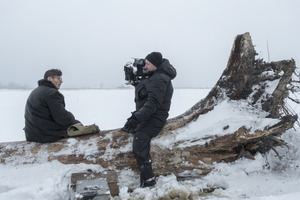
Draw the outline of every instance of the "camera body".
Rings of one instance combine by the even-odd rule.
[[[125,84],[129,84],[133,85],[139,82],[147,77],[147,73],[144,67],[145,67],[145,59],[142,59],[134,58],[134,60],[133,62],[129,62],[124,66],[125,78],[125,80],[128,82]]]

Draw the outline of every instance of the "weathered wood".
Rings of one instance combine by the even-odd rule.
[[[151,150],[154,172],[163,175],[173,173],[179,176],[186,176],[196,174],[207,174],[213,169],[212,162],[233,161],[241,157],[252,158],[258,152],[265,153],[275,146],[285,143],[276,137],[292,128],[297,120],[297,115],[287,112],[282,112],[284,105],[284,101],[288,96],[288,85],[291,84],[292,76],[296,68],[294,60],[289,60],[267,63],[255,59],[256,53],[248,32],[235,38],[227,66],[216,84],[205,98],[197,103],[183,114],[169,120],[159,136],[153,140]],[[51,144],[41,144],[29,142],[0,143],[0,164],[24,164],[41,163],[56,160],[64,164],[72,164],[83,163],[100,165],[104,168],[117,170],[127,168],[136,169],[136,162],[131,151],[132,140],[133,136],[118,129],[104,131],[97,134],[62,140]],[[247,129],[243,126],[229,134],[222,136],[211,136],[204,138],[199,138],[192,141],[180,141],[167,148],[154,143],[164,137],[171,136],[177,131],[191,123],[195,123],[200,115],[204,115],[209,112],[214,112],[213,108],[224,100],[238,101],[242,100],[246,101],[255,109],[261,109],[269,113],[268,118],[279,119],[278,123],[267,126],[261,130],[257,130],[253,127]],[[278,85],[272,94],[266,94],[267,81],[278,80]],[[208,141],[202,145],[192,145],[198,140]],[[187,148],[180,145],[186,142],[191,142]],[[255,129],[254,133],[249,134],[251,128]]]
[[[119,195],[118,177],[116,172],[109,169],[106,173],[94,172],[91,170],[87,170],[89,171],[78,173],[73,173],[71,176],[71,182],[68,189],[69,189],[70,199],[88,199],[86,198],[76,198],[76,196],[82,196],[82,193],[86,192],[88,193],[92,193],[92,196],[99,196],[100,199],[110,199],[109,196],[110,196],[114,197]],[[91,180],[91,183],[87,182]],[[86,182],[83,181],[88,181]]]

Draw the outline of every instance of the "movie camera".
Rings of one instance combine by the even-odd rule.
[[[125,67],[124,65],[125,79],[128,82],[125,84],[131,84],[133,85],[139,82],[147,77],[147,72],[144,67],[145,67],[145,59],[132,58],[134,59],[133,63],[132,61],[126,63]]]

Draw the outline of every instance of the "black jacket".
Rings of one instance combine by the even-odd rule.
[[[153,71],[149,78],[143,80],[135,86],[135,96],[136,110],[135,115],[138,121],[142,123],[144,128],[146,124],[142,121],[147,121],[150,123],[154,122],[153,126],[157,125],[157,122],[163,122],[159,125],[161,129],[169,115],[170,106],[173,93],[173,88],[171,80],[176,77],[176,72],[175,68],[171,65],[167,59],[164,59],[161,65],[156,69],[158,70]],[[139,129],[143,127],[138,127]]]
[[[78,122],[74,117],[72,113],[68,112],[65,108],[64,96],[60,93],[50,81],[46,80],[39,80],[38,83],[38,87],[32,91],[27,100],[25,111],[25,127],[24,129],[27,141],[41,142],[42,143],[49,142],[53,142],[62,138],[67,137],[67,129],[69,126]]]

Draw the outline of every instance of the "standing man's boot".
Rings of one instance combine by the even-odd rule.
[[[147,187],[154,186],[156,183],[152,168],[152,165],[150,161],[145,161],[140,163],[139,163],[140,177],[140,187],[142,188]]]
[[[155,177],[153,177],[147,180],[142,180],[141,183],[140,187],[142,188],[154,186],[156,183]]]

